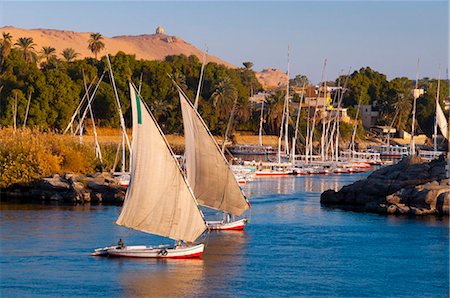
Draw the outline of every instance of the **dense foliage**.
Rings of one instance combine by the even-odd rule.
[[[380,116],[378,120],[378,124],[385,125],[390,125],[394,120],[394,127],[399,130],[403,129],[410,130],[410,126],[413,100],[413,95],[412,91],[415,86],[415,82],[405,77],[398,78],[388,81],[385,75],[366,67],[352,73],[348,79],[347,90],[343,99],[343,105],[346,107],[354,107],[359,104],[364,105],[376,105],[380,110]],[[417,112],[416,117],[418,121],[418,131],[431,136],[434,117],[437,86],[437,80],[433,79],[425,78],[418,81],[419,88],[424,89],[425,94],[417,99]],[[440,93],[439,102],[444,108],[444,100],[449,94],[449,85],[443,80],[440,85]],[[341,82],[345,81],[345,77],[340,77]]]
[[[18,183],[26,183],[56,173],[70,172],[73,173],[85,173],[94,171],[96,161],[94,153],[91,146],[79,144],[78,140],[71,136],[64,136],[60,134],[46,133],[24,129],[18,130],[14,132],[10,129],[0,129],[0,189]]]
[[[75,60],[78,55],[72,48],[64,49],[61,54],[63,59],[58,59],[55,49],[49,45],[37,50],[32,38],[23,37],[17,38],[15,43],[11,34],[3,33],[0,43],[1,62],[0,67],[0,127],[12,126],[15,118],[19,127],[26,121],[27,127],[38,127],[42,129],[64,129],[85,92],[83,73],[86,77],[87,84],[105,74],[96,93],[93,110],[97,124],[104,127],[119,127],[117,107],[105,56],[100,60],[89,58]],[[164,61],[137,60],[134,55],[128,55],[121,52],[110,58],[126,123],[129,127],[131,116],[129,100],[128,80],[133,81],[137,85],[142,81],[141,92],[145,100],[166,133],[182,133],[181,114],[177,92],[172,82],[172,78],[184,89],[192,101],[195,96],[201,64],[197,57],[180,55],[167,57]],[[204,79],[199,100],[199,111],[214,134],[223,135],[235,100],[237,104],[234,129],[257,132],[260,114],[258,105],[249,104],[249,96],[262,89],[252,69],[254,63],[246,61],[241,68],[231,69],[215,63],[208,63],[205,68]],[[394,118],[394,126],[398,129],[408,129],[411,119],[413,81],[403,77],[388,81],[386,75],[366,67],[354,72],[349,76],[342,106],[349,108],[349,114],[354,116],[357,105],[373,104],[381,111],[377,124],[390,125]],[[425,89],[425,94],[418,99],[417,104],[418,131],[431,135],[435,108],[436,80],[425,79],[419,80],[419,87]],[[272,93],[266,104],[264,131],[268,134],[278,134],[282,118],[285,90],[282,88]],[[104,46],[101,34],[93,33],[87,46],[96,57]],[[310,82],[305,75],[298,75],[290,81],[292,87],[301,88]],[[448,94],[448,84],[442,82],[440,93],[440,103],[443,107],[443,100]],[[326,85],[342,85],[346,78],[342,76]],[[291,105],[291,115],[296,115],[296,108]],[[307,120],[302,112],[301,126]],[[293,103],[299,100],[294,97]]]
[[[39,66],[25,57],[19,48],[12,48],[5,59],[0,77],[1,98],[0,107],[0,126],[12,126],[14,114],[17,114],[17,124],[23,123],[29,98],[30,102],[27,125],[32,127],[64,129],[67,125],[81,98],[84,94],[83,71],[89,84],[94,78],[99,78],[108,68],[105,56],[100,61],[90,58],[70,62],[75,54],[66,49],[66,61],[60,61],[53,56],[50,47],[42,51],[47,54]],[[119,52],[116,56],[110,57],[120,101],[128,125],[131,119],[128,84],[130,79],[138,86],[142,75],[142,95],[165,131],[171,133],[181,133],[182,129],[178,95],[169,75],[183,88],[192,100],[195,96],[201,64],[196,56],[169,56],[163,61],[152,61],[138,60],[133,56]],[[259,118],[248,102],[251,90],[257,90],[261,88],[252,70],[246,68],[230,69],[215,63],[208,63],[205,68],[204,80],[199,102],[199,109],[213,132],[222,134],[229,116],[230,104],[226,97],[232,88],[238,100],[237,117],[243,129],[256,129]],[[106,72],[96,94],[93,106],[96,122],[102,126],[118,127],[119,123],[116,103],[108,72]],[[217,96],[219,92],[226,92],[221,96]]]

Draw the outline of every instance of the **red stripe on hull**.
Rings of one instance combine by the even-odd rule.
[[[266,173],[268,174],[257,173],[256,176],[287,176],[290,174],[286,173]]]
[[[164,258],[177,259],[186,259],[197,258],[201,258],[203,252],[199,252],[199,253],[192,254],[190,255],[182,256],[166,257]]]
[[[137,258],[141,259],[145,258],[150,259],[184,259],[201,258],[203,252],[198,252],[200,253],[189,254],[191,255],[175,256],[164,256],[150,257],[130,256],[115,254],[109,254],[108,257],[121,258],[119,257],[130,258]]]
[[[211,228],[211,230],[230,230],[239,231],[243,231],[245,227],[245,225],[241,225],[243,226],[239,226],[228,228]]]

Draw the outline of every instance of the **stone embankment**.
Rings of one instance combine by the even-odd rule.
[[[63,176],[56,174],[51,177],[42,179],[31,183],[12,186],[7,189],[0,190],[2,200],[35,201],[54,201],[68,203],[78,203],[82,204],[87,202],[113,204],[121,204],[125,197],[126,189],[119,185],[118,181],[110,173],[96,173],[98,174],[82,176],[70,174],[66,174]]]
[[[340,191],[328,190],[321,194],[321,204],[325,206],[385,214],[430,215],[448,215],[450,202],[450,179],[446,178],[445,168],[446,162],[442,155],[439,159],[426,163],[418,157],[406,158],[394,165],[384,167],[374,172],[367,178],[343,187]]]

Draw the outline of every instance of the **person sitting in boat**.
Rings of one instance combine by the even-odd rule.
[[[122,249],[125,247],[125,246],[121,238],[120,237],[118,244],[119,248]]]

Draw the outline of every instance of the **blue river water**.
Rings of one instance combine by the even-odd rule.
[[[211,233],[202,260],[188,260],[114,259],[88,256],[92,249],[114,243],[121,237],[129,245],[171,243],[167,239],[127,229],[113,224],[120,211],[118,206],[60,206],[40,204],[15,204],[2,202],[0,214],[0,297],[74,296],[93,297],[103,296],[116,297],[310,297],[326,296],[353,297],[449,297],[449,235],[448,218],[412,218],[360,213],[320,207],[320,192],[330,188],[337,189],[368,174],[305,177],[263,178],[243,186],[252,204],[250,223],[244,232],[229,232]],[[210,211],[207,216],[216,216]]]

